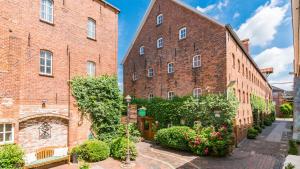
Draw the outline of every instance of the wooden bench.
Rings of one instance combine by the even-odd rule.
[[[36,168],[48,165],[59,162],[64,162],[65,160],[68,164],[70,161],[70,155],[58,156],[54,156],[55,148],[53,147],[47,147],[45,148],[44,148],[37,150],[35,155],[37,160],[28,164],[26,164],[24,168],[27,169]]]

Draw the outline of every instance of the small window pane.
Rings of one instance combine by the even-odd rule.
[[[4,134],[2,133],[0,133],[0,142],[4,142]]]
[[[4,132],[4,125],[2,124],[0,124],[0,132]]]
[[[96,36],[95,30],[96,32],[96,22],[92,19],[88,19],[88,28],[87,26],[88,32],[87,30],[88,36],[89,38],[96,39],[95,35]]]
[[[6,133],[5,136],[5,141],[12,141],[12,133]]]
[[[46,66],[50,67],[51,65],[51,60],[47,60],[46,64],[47,62]]]
[[[46,73],[49,74],[51,74],[51,67],[47,67],[46,69]]]
[[[8,132],[12,132],[12,124],[6,124],[5,127],[5,131]]]

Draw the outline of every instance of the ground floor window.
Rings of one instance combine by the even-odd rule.
[[[13,132],[13,126],[12,124],[8,124],[4,123],[6,124],[0,124],[0,144],[11,143],[13,143],[14,139]]]

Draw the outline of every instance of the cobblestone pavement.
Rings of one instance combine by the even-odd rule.
[[[288,141],[291,136],[291,129],[290,131],[291,122],[287,121],[276,121],[272,126],[266,127],[261,135],[255,140],[251,140],[245,139],[234,151],[231,156],[224,158],[202,157],[195,156],[192,154],[185,152],[180,152],[162,148],[156,145],[150,143],[142,142],[137,144],[139,155],[135,163],[135,167],[132,169],[281,169],[287,153],[288,145]],[[92,165],[92,169],[120,169],[121,163],[110,158],[110,159]],[[77,165],[63,166],[57,167],[54,169],[66,169],[64,168],[76,169]],[[281,135],[281,139],[277,138]],[[275,139],[272,139],[273,135]]]

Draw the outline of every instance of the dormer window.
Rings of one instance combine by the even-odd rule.
[[[184,27],[180,29],[179,32],[179,40],[185,39],[187,35],[187,31],[186,27]]]
[[[163,14],[159,14],[157,17],[156,24],[159,25],[163,23]]]
[[[163,39],[164,38],[159,38],[157,41],[157,48],[162,48],[164,44]]]
[[[139,52],[141,56],[144,55],[144,46],[141,46],[139,50]]]

